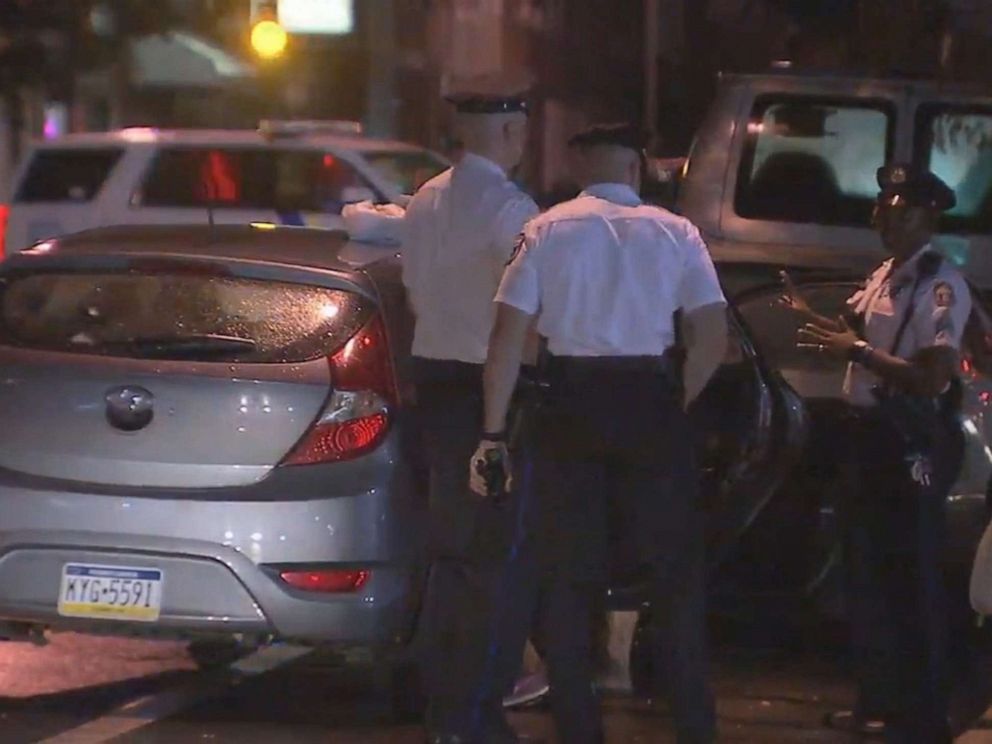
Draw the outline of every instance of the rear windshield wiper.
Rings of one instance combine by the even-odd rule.
[[[117,342],[100,342],[98,345],[120,347],[146,358],[177,359],[190,359],[250,353],[256,349],[257,344],[254,340],[237,336],[217,334],[189,334],[148,337],[138,337]]]

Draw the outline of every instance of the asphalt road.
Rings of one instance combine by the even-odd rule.
[[[0,644],[0,743],[44,742],[48,744],[177,744],[196,741],[220,744],[302,744],[317,743],[420,744],[422,737],[416,725],[393,723],[382,677],[364,665],[343,665],[339,659],[288,647],[274,647],[248,658],[233,669],[198,672],[183,644],[98,638],[68,634],[53,636],[46,647]],[[722,741],[759,744],[784,742],[842,742],[851,740],[819,725],[825,712],[850,703],[852,690],[835,660],[824,654],[728,649],[717,650],[715,662]],[[606,700],[609,742],[665,743],[674,741],[666,707],[613,694]],[[548,713],[535,709],[516,713],[511,718],[518,731],[552,742]],[[967,744],[992,741],[992,716],[959,740]]]

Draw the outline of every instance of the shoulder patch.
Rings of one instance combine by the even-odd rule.
[[[933,288],[934,298],[934,302],[937,307],[949,307],[953,306],[956,300],[953,287],[948,282],[936,282]]]
[[[506,265],[509,266],[518,256],[524,248],[526,240],[525,234],[522,231],[518,236],[515,242],[514,247]]]

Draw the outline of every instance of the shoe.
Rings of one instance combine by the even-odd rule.
[[[519,678],[516,683],[512,692],[503,699],[503,708],[516,708],[536,704],[548,695],[550,688],[546,674],[542,671]]]
[[[829,728],[850,733],[860,734],[866,736],[884,736],[886,728],[884,720],[879,719],[865,718],[850,710],[834,711],[824,718],[824,724]]]

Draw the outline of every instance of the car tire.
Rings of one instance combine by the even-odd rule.
[[[235,639],[213,639],[209,640],[198,640],[190,642],[187,648],[187,652],[199,669],[204,670],[217,669],[232,664],[256,651],[260,647],[257,643],[242,641]]]
[[[951,641],[949,669],[952,683],[951,710],[952,729],[955,736],[961,735],[983,716],[992,704],[992,623],[987,619],[979,626],[974,612],[968,607],[959,605],[953,610],[949,637]],[[967,596],[959,591],[956,596]]]
[[[419,666],[408,659],[388,661],[384,671],[384,686],[387,697],[391,720],[397,724],[408,724],[422,722],[427,705],[427,699]]]

